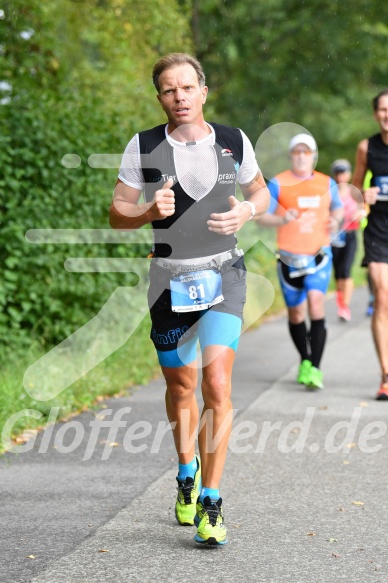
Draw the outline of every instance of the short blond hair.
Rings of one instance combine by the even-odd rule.
[[[206,81],[204,72],[200,63],[196,58],[189,54],[185,53],[171,53],[159,59],[153,67],[152,76],[153,83],[158,93],[160,92],[159,79],[162,72],[173,67],[186,64],[190,64],[196,72],[200,87],[204,87]]]

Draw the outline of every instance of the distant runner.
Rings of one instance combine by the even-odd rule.
[[[360,142],[356,154],[356,163],[353,184],[362,192],[364,179],[368,169],[372,172],[370,187],[364,190],[363,194],[365,202],[370,208],[367,225],[364,232],[364,240],[365,254],[362,265],[368,268],[374,296],[374,312],[372,316],[372,332],[381,369],[381,383],[376,396],[376,400],[388,400],[388,89],[380,92],[372,101],[375,119],[380,127],[380,132]]]
[[[334,275],[336,283],[336,299],[339,318],[344,321],[351,321],[351,316],[350,303],[353,290],[353,280],[351,276],[351,271],[357,248],[357,231],[360,225],[360,219],[364,212],[363,205],[358,204],[352,196],[352,189],[349,183],[351,179],[352,169],[350,162],[344,159],[340,159],[333,162],[331,166],[331,174],[337,183],[340,197],[344,207],[344,222],[340,234],[331,241],[333,256]]]
[[[330,243],[331,234],[337,233],[342,223],[344,212],[335,181],[328,176],[314,170],[317,148],[314,138],[308,134],[298,134],[290,140],[291,169],[277,175],[269,183],[271,202],[268,212],[257,221],[261,224],[276,227],[278,231],[277,241],[279,253],[278,274],[283,295],[288,309],[289,327],[290,335],[301,357],[297,381],[310,389],[323,389],[323,374],[319,367],[326,339],[324,300],[331,276],[332,258]],[[307,329],[306,321],[307,311],[311,321],[310,330]]]

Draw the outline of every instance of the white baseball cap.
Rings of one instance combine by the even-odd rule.
[[[317,150],[317,145],[315,140],[310,134],[302,133],[297,135],[292,138],[289,144],[289,151],[292,151],[297,145],[302,144],[306,145],[311,151],[316,152]]]

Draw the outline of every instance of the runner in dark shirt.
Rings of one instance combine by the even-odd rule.
[[[381,368],[381,383],[376,398],[380,400],[388,400],[388,88],[373,99],[374,116],[380,127],[380,133],[361,141],[358,146],[356,156],[356,165],[353,180],[353,185],[362,192],[364,179],[368,169],[372,172],[370,187],[363,192],[365,203],[370,206],[367,226],[364,232],[365,255],[363,261],[363,266],[367,267],[372,284],[375,300],[372,321],[372,330],[375,344]]]

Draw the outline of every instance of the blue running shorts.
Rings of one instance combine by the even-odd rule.
[[[222,292],[224,300],[208,309],[191,312],[175,312],[171,311],[170,271],[152,262],[149,275],[150,279],[148,294],[148,302],[152,324],[150,336],[155,346],[161,366],[176,368],[189,364],[196,359],[197,344],[198,340],[202,352],[208,345],[218,345],[230,347],[236,352],[243,320],[243,310],[246,299],[246,272],[243,257],[231,259],[223,264],[220,269],[222,280]]]
[[[318,254],[315,259],[316,263],[316,269],[315,273],[293,278],[290,278],[290,269],[286,264],[279,260],[277,266],[279,281],[283,296],[287,307],[295,307],[307,299],[307,293],[312,290],[320,291],[325,294],[327,291],[330,281],[332,269],[332,255],[331,248],[325,247],[324,254]]]

